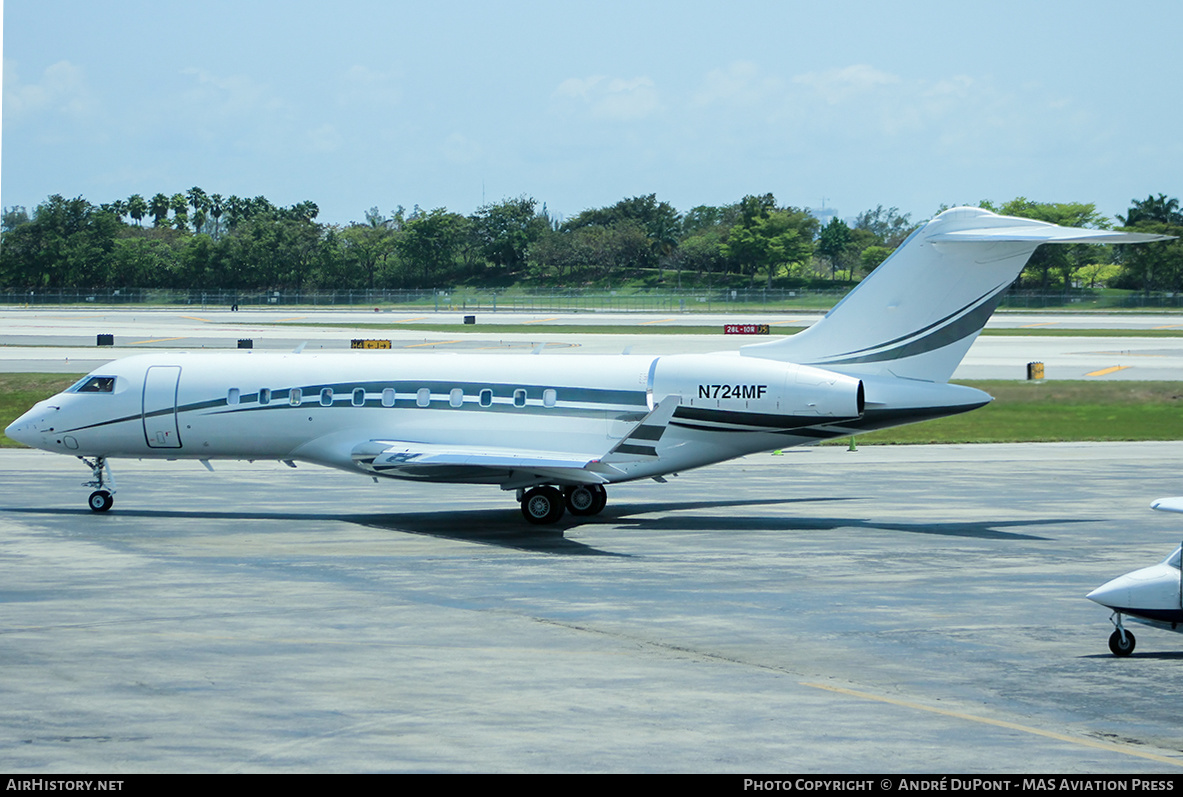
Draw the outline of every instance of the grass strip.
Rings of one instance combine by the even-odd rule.
[[[860,435],[856,439],[858,444],[997,443],[1044,442],[1183,440],[1183,382],[1054,380],[1026,381],[991,380],[959,383],[983,390],[996,398],[992,403],[980,409],[954,416]],[[840,438],[827,444],[849,444],[849,438]]]

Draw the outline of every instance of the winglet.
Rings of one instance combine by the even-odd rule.
[[[602,458],[601,462],[608,464],[624,461],[634,461],[638,458],[657,458],[656,445],[660,440],[682,399],[680,395],[669,395],[664,398],[622,439]]]

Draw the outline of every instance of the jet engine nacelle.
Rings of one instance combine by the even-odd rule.
[[[666,395],[680,395],[682,407],[711,409],[791,416],[816,423],[820,420],[857,418],[863,414],[865,402],[863,385],[860,379],[815,367],[753,358],[728,358],[715,355],[676,355],[659,358],[655,363],[652,379],[652,398],[657,403]]]

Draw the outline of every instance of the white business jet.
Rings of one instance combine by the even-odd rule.
[[[124,457],[171,459],[270,459],[308,462],[386,478],[492,485],[517,492],[523,514],[530,523],[553,524],[566,512],[592,516],[605,508],[607,484],[663,476],[761,451],[785,448],[968,411],[992,400],[985,392],[946,383],[1036,246],[1046,243],[1131,243],[1158,240],[1165,236],[1067,228],[967,207],[944,212],[914,232],[897,251],[813,327],[786,339],[743,346],[738,353],[659,356],[570,356],[349,353],[334,354],[235,352],[150,354],[106,364],[65,391],[36,405],[5,429],[8,436],[33,447],[78,457],[93,470],[89,506],[98,513],[111,509],[114,490],[108,459]]]
[[[1086,597],[1112,610],[1111,620],[1116,628],[1109,638],[1109,648],[1116,657],[1128,656],[1133,652],[1136,641],[1134,635],[1123,627],[1123,614],[1136,622],[1183,633],[1183,571],[1181,567],[1182,547],[1177,549],[1161,563],[1129,572],[1108,582],[1089,593]],[[1183,497],[1157,499],[1150,505],[1153,510],[1183,513]]]

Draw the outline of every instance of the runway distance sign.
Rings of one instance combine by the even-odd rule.
[[[756,334],[765,335],[770,334],[770,329],[768,324],[724,324],[724,334]]]

